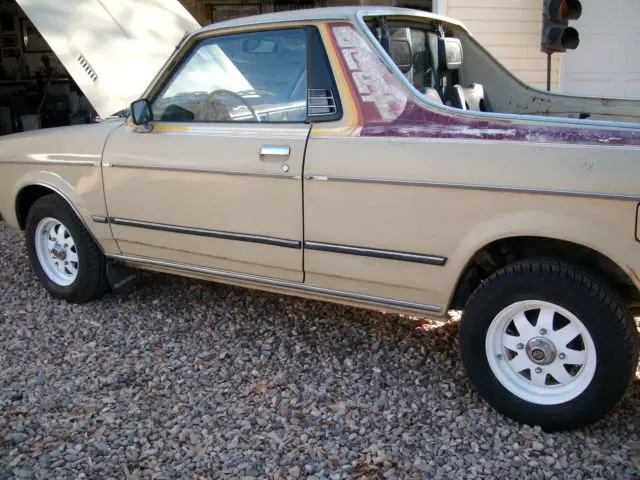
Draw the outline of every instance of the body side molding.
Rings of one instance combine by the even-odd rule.
[[[301,241],[266,236],[205,229],[180,226],[143,221],[111,217],[108,222],[113,225],[117,225],[176,233],[182,234],[241,241],[252,243],[258,243],[289,248],[301,249]]]
[[[375,178],[335,176],[319,175],[304,175],[304,180],[315,181],[346,182],[347,183],[365,183],[424,187],[447,188],[517,193],[540,194],[607,199],[633,201],[640,201],[640,195],[621,194],[598,192],[563,190],[523,187],[481,184],[474,184],[447,182]]]
[[[197,173],[221,175],[246,176],[251,177],[290,179],[300,180],[302,178],[298,175],[293,175],[281,173],[274,173],[227,170],[180,167],[174,167],[158,165],[142,165],[123,163],[105,163],[104,166],[110,168],[116,168],[163,171],[181,173]]]
[[[27,165],[70,165],[77,166],[100,167],[100,161],[82,160],[74,160],[63,158],[59,159],[34,159],[12,160],[3,160],[2,164],[10,165],[8,164],[17,165],[24,164]]]
[[[405,252],[350,246],[310,241],[305,241],[304,244],[305,249],[337,253],[371,257],[385,259],[411,262],[439,266],[444,266],[447,260],[446,257]]]

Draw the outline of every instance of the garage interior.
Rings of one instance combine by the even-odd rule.
[[[0,134],[4,134],[49,127],[85,123],[89,123],[95,114],[93,109],[64,67],[15,0],[0,0]]]

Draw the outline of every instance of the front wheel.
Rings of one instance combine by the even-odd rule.
[[[463,362],[476,389],[495,409],[519,422],[541,426],[548,431],[578,428],[591,424],[608,413],[622,397],[635,373],[638,360],[638,334],[634,320],[619,296],[595,277],[566,265],[548,261],[516,263],[500,270],[483,283],[469,299],[460,326],[460,345]]]
[[[33,268],[41,283],[52,296],[76,303],[85,302],[99,296],[107,290],[106,261],[98,246],[70,206],[61,198],[54,194],[39,198],[30,209],[27,217],[25,231],[27,249]]]

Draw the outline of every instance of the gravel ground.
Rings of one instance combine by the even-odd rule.
[[[592,428],[554,435],[510,421],[490,409],[473,391],[457,355],[457,322],[385,314],[157,274],[145,274],[140,285],[129,296],[108,296],[80,307],[51,299],[38,284],[30,269],[21,236],[0,222],[0,479],[9,478],[352,478],[632,478],[640,476],[640,380],[636,378],[627,397],[613,413]]]

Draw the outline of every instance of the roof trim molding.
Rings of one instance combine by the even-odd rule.
[[[379,6],[346,6],[344,7],[325,7],[279,12],[255,15],[229,20],[208,25],[192,32],[192,36],[214,31],[230,28],[298,21],[348,20],[352,21],[361,16],[378,15],[401,15],[418,16],[430,19],[442,21],[456,25],[461,25],[460,21],[437,14],[406,8]],[[434,0],[439,3],[447,0]]]

